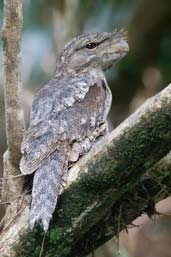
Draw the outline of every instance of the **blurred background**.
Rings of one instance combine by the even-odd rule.
[[[62,0],[24,0],[24,25],[22,39],[22,50],[21,48],[22,63],[21,67],[23,90],[23,101],[25,112],[26,125],[28,123],[29,113],[33,97],[37,91],[52,75],[54,70],[57,57],[67,41],[80,33],[104,31],[110,31],[116,28],[125,28],[128,32],[128,36],[130,48],[130,52],[118,65],[106,73],[107,79],[113,94],[113,103],[109,117],[111,128],[115,127],[140,106],[148,97],[152,96],[170,83],[171,79],[171,0]],[[161,213],[167,212],[167,215],[150,220],[144,215],[134,222],[139,225],[133,229],[129,229],[129,233],[122,232],[119,240],[120,256],[153,257],[167,257],[171,256],[171,219],[169,215],[171,212],[171,200],[169,198],[158,205]],[[6,147],[6,142],[4,112],[3,87],[2,52],[2,43],[0,40],[0,176],[2,176],[3,168],[2,157]],[[118,248],[115,238],[107,244],[91,255],[98,257],[109,257],[118,256],[117,252]],[[2,25],[3,13],[3,1],[0,0],[0,25]],[[1,207],[0,215],[2,218],[3,210]]]

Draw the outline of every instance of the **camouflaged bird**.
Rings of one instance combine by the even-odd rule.
[[[30,174],[35,172],[33,183],[31,208],[29,221],[31,230],[37,222],[42,223],[44,231],[47,231],[55,208],[63,177],[66,173],[68,169],[68,165],[75,162],[90,149],[94,141],[101,135],[107,132],[106,120],[111,104],[112,97],[103,72],[121,59],[128,52],[129,48],[127,43],[122,33],[117,31],[109,33],[105,32],[99,33],[92,33],[79,36],[75,38],[66,45],[57,63],[57,67],[54,76],[37,94],[34,98],[32,106],[29,128],[25,133],[21,149],[23,155],[20,165],[22,174]]]

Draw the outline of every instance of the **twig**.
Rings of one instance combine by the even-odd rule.
[[[14,202],[22,197],[24,197],[24,195],[25,195],[31,191],[31,189],[26,191],[25,190],[24,194],[21,194],[17,196],[9,201],[0,201],[0,205],[9,204],[15,203]]]
[[[0,178],[0,182],[1,181],[12,179],[19,178],[25,176],[22,174],[18,174],[20,175],[11,176],[3,178]]]
[[[40,252],[39,257],[41,257],[43,253],[45,240],[46,233],[44,233],[43,240],[42,241],[41,248]]]

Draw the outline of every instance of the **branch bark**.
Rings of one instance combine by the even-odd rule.
[[[56,256],[60,257],[83,256],[115,235],[129,224],[146,209],[151,207],[150,214],[154,211],[154,202],[168,196],[170,192],[171,177],[170,168],[171,168],[170,155],[164,157],[170,151],[171,137],[171,84],[168,87],[152,98],[147,101],[140,109],[126,120],[116,129],[109,135],[102,140],[84,157],[70,170],[67,184],[59,200],[57,208],[50,229],[43,240],[44,234],[38,225],[33,232],[28,232],[28,214],[29,212],[28,201],[22,206],[22,210],[18,214],[11,222],[10,226],[4,229],[1,234],[1,256],[35,257],[39,256],[42,246],[44,240],[44,248],[42,256]],[[28,196],[23,196],[24,200],[28,199]]]
[[[21,36],[23,20],[22,7],[22,0],[4,0],[4,15],[2,31],[3,48],[4,68],[4,89],[5,107],[6,125],[7,143],[8,149],[4,155],[4,178],[10,177],[14,177],[19,174],[19,161],[21,157],[20,148],[23,133],[24,125],[24,119],[23,110],[21,102],[21,96],[22,98],[21,89],[20,66],[20,58]],[[2,193],[4,201],[10,201],[17,195],[21,193],[23,182],[23,178],[18,177],[17,179],[4,180]]]

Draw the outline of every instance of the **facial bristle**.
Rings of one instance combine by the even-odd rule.
[[[120,29],[114,28],[113,33],[120,36],[122,39],[127,40],[128,39],[128,35],[127,31],[123,28]]]

